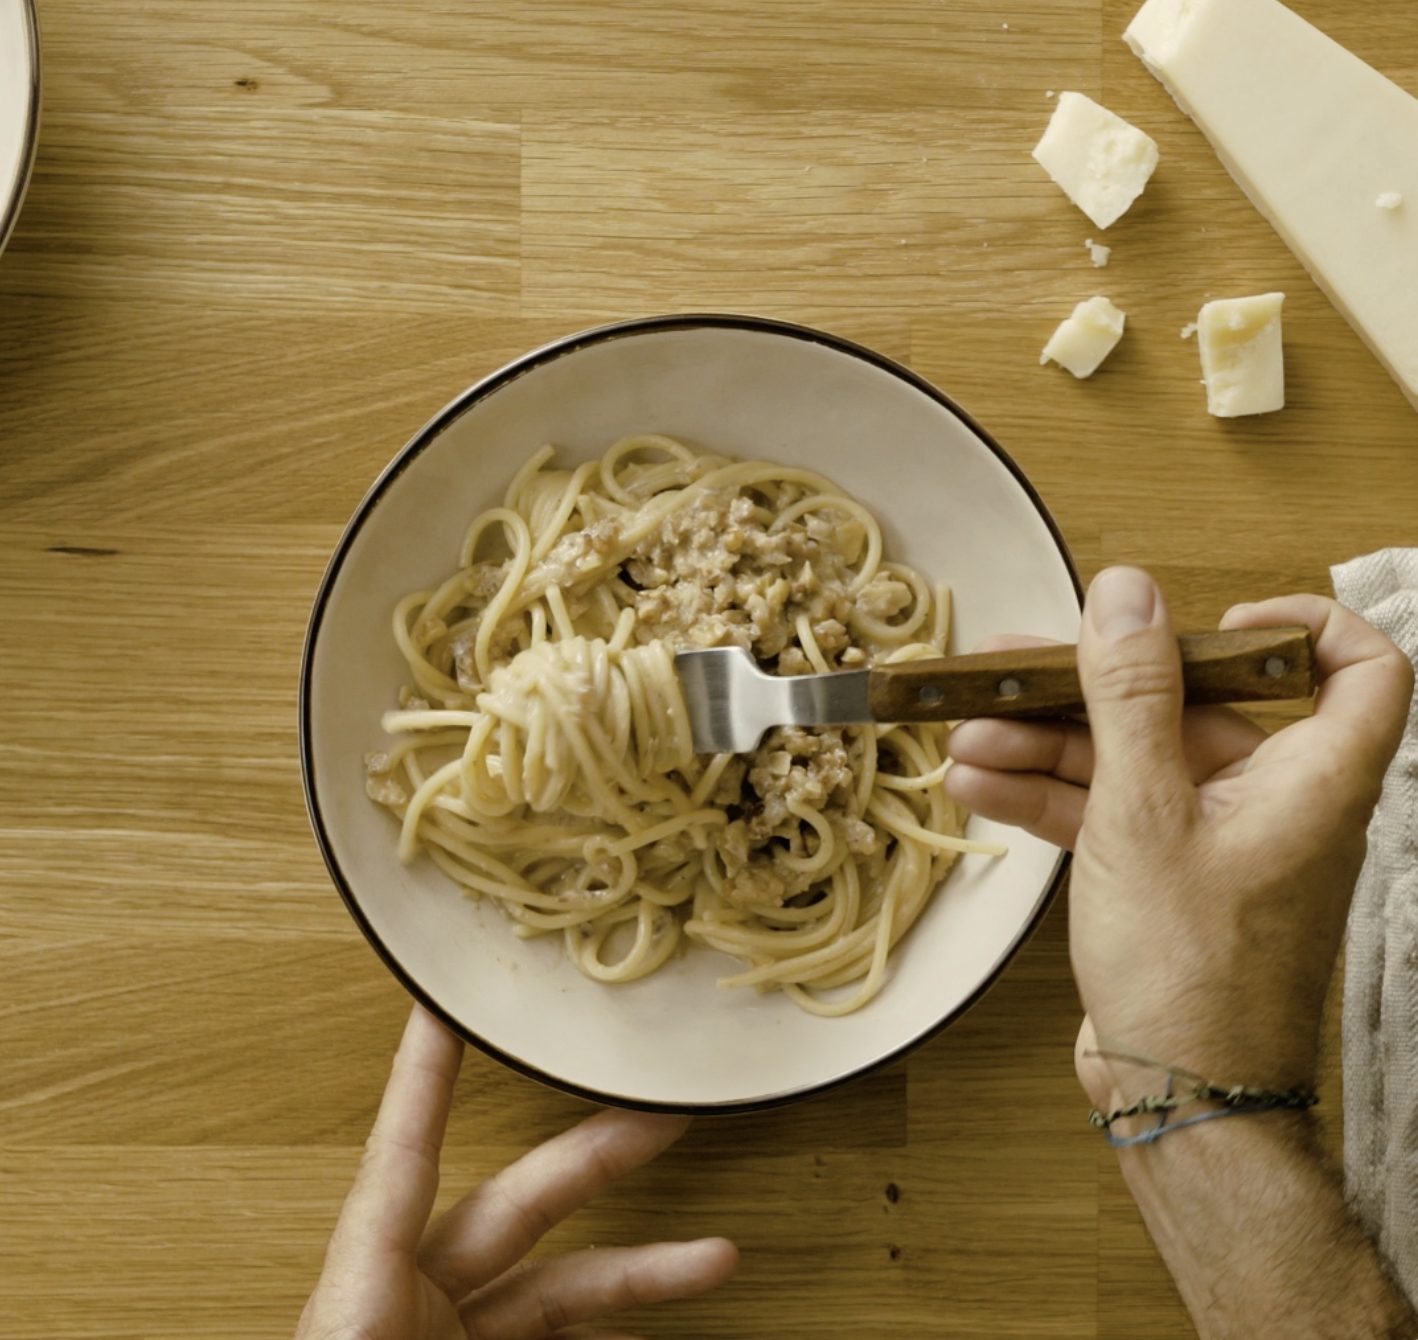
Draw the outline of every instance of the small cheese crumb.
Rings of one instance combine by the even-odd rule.
[[[1110,227],[1142,193],[1158,162],[1158,148],[1150,137],[1081,93],[1066,91],[1060,94],[1047,129],[1033,151],[1033,157],[1100,230]]]
[[[1080,379],[1091,376],[1117,345],[1124,331],[1125,315],[1104,296],[1095,296],[1078,304],[1071,315],[1059,325],[1046,345],[1040,358],[1041,365],[1052,360]]]
[[[1376,207],[1389,211],[1395,211],[1403,204],[1403,197],[1400,192],[1392,191],[1387,191],[1380,194],[1375,201]]]
[[[1055,90],[1050,89],[1045,92],[1046,99],[1053,99],[1056,95]]]
[[[1194,336],[1197,332],[1198,326],[1196,322],[1192,322],[1185,325],[1181,328],[1180,334],[1181,340],[1188,340]]]
[[[1277,292],[1248,297],[1210,301],[1199,312],[1197,325],[1204,383],[1207,389],[1208,411],[1215,417],[1234,417],[1272,412],[1281,409],[1285,404],[1281,312],[1285,295]]]
[[[1110,259],[1112,248],[1102,244],[1096,243],[1091,239],[1086,239],[1084,246],[1088,250],[1093,265],[1098,268],[1106,267]]]

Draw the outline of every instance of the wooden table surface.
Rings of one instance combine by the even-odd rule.
[[[824,325],[906,361],[961,400],[1015,454],[1056,515],[1086,575],[1120,559],[1150,566],[1187,624],[1207,624],[1233,600],[1327,586],[1328,564],[1413,537],[1418,510],[1418,417],[1120,40],[1132,0],[521,0],[43,1],[46,91],[42,146],[30,195],[0,277],[0,1337],[52,1339],[288,1335],[359,1153],[408,1004],[335,897],[306,827],[295,754],[296,669],[308,606],[340,527],[381,465],[428,415],[471,381],[543,340],[602,320],[681,309],[743,310]],[[698,1125],[679,1150],[554,1235],[557,1244],[727,1232],[745,1249],[735,1285],[644,1321],[652,1337],[1176,1337],[1190,1331],[1071,1079],[1076,1011],[1061,902],[1000,984],[962,1023],[895,1070],[789,1111]],[[1052,90],[1082,89],[1143,126],[1161,142],[1162,167],[1140,204],[1111,231],[1112,266],[1095,271],[1083,243],[1098,234],[1030,161]],[[1285,290],[1289,408],[1227,424],[1206,416],[1195,347],[1177,336],[1207,296]],[[448,1196],[580,1114],[578,1104],[473,1056],[465,1064],[445,1162]],[[1418,13],[1409,1],[1294,0],[1301,14],[1418,91]],[[1126,340],[1090,384],[1036,364],[1042,341],[1076,300],[1104,291],[1130,314]]]

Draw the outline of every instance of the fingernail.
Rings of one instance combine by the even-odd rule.
[[[1149,575],[1137,568],[1115,567],[1104,570],[1096,577],[1089,590],[1087,598],[1087,614],[1093,628],[1104,640],[1113,641],[1126,637],[1150,626],[1157,611],[1157,587]]]

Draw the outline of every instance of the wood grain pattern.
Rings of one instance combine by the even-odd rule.
[[[486,315],[517,315],[519,279],[519,134],[516,125],[370,112],[259,108],[249,103],[237,110],[186,110],[180,119],[148,113],[46,113],[43,168],[47,186],[27,203],[28,229],[13,245],[19,282],[31,292],[100,302],[193,295],[205,303],[232,302],[273,308],[433,311],[456,307]],[[46,241],[39,249],[25,241],[36,233]]]
[[[406,1003],[338,904],[306,830],[295,758],[295,678],[307,607],[341,526],[379,468],[430,414],[473,380],[527,349],[591,321],[680,308],[728,307],[823,325],[913,364],[990,427],[1043,493],[1087,576],[1108,561],[1144,562],[1160,577],[1181,624],[1207,628],[1231,602],[1327,585],[1329,564],[1412,536],[1418,509],[1418,418],[1119,38],[1134,0],[698,0],[405,0],[45,3],[46,107],[31,197],[0,268],[0,974],[0,1332],[49,1340],[289,1333],[376,1106]],[[1191,1333],[1071,1077],[1076,1008],[1062,900],[1004,978],[963,1021],[904,1065],[802,1108],[700,1125],[680,1148],[554,1236],[561,1245],[725,1231],[745,1248],[742,1277],[720,1296],[638,1320],[652,1336],[1174,1337]],[[1082,245],[1095,232],[1028,160],[1056,89],[1096,95],[1159,139],[1163,164],[1142,202],[1108,233],[1112,265],[1094,270]],[[1224,423],[1206,416],[1195,347],[1178,336],[1207,297],[1284,289],[1290,406],[1282,415]],[[460,1084],[447,1155],[446,1197],[580,1115],[580,1105],[471,1056]],[[1409,87],[1418,89],[1418,18],[1409,6],[1294,0],[1296,8]],[[1053,324],[1092,292],[1105,292],[1130,314],[1123,345],[1089,384],[1036,364]],[[1338,1112],[1338,1033],[1331,1015],[1326,1110]]]

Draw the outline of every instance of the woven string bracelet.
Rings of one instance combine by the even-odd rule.
[[[1168,1074],[1165,1093],[1145,1097],[1130,1105],[1107,1114],[1095,1109],[1089,1115],[1090,1124],[1104,1132],[1109,1144],[1116,1149],[1153,1144],[1166,1134],[1210,1120],[1280,1110],[1306,1110],[1318,1104],[1318,1095],[1312,1088],[1299,1087],[1283,1090],[1270,1090],[1251,1086],[1214,1084],[1191,1072],[1127,1054],[1104,1051],[1089,1051],[1087,1055],[1152,1068]],[[1120,1119],[1158,1113],[1157,1124],[1133,1136],[1121,1137],[1112,1133],[1111,1126]],[[1220,1107],[1179,1120],[1171,1120],[1173,1113],[1183,1106],[1200,1101],[1215,1101]],[[1190,1087],[1179,1092],[1176,1087],[1179,1080],[1189,1081]]]

